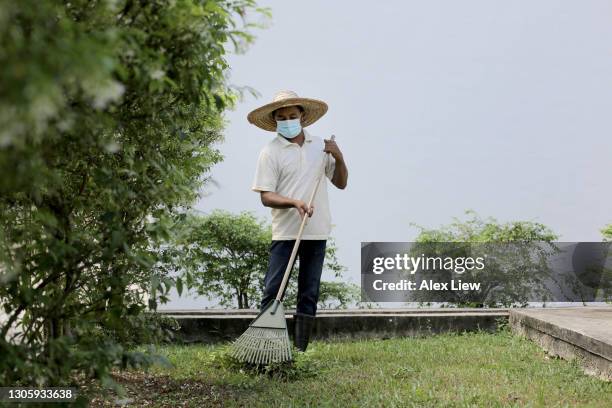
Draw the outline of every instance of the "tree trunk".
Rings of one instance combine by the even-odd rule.
[[[236,290],[238,304],[238,308],[241,309],[243,308],[241,292],[238,290]]]

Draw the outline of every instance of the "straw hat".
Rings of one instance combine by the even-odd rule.
[[[299,105],[303,107],[304,111],[302,118],[302,126],[305,127],[315,122],[327,112],[329,106],[324,102],[317,99],[299,97],[295,92],[288,90],[283,90],[276,93],[272,102],[262,106],[250,112],[247,117],[248,121],[262,129],[270,131],[276,131],[277,126],[275,120],[272,116],[272,112],[277,109],[284,107]]]

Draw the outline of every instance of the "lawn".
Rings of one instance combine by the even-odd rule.
[[[257,375],[232,369],[227,363],[226,346],[189,345],[164,346],[159,349],[175,367],[157,366],[145,373],[134,371],[117,374],[117,379],[128,388],[134,406],[174,407],[179,406],[234,406],[257,407],[284,406],[328,406],[332,407],[375,406],[401,407],[418,406],[571,406],[612,407],[612,384],[585,375],[576,363],[550,357],[533,343],[504,330],[497,333],[483,333],[446,334],[422,338],[326,342],[314,342],[299,359],[299,366],[289,372],[289,377],[275,378],[265,374]],[[105,406],[99,400],[91,406]]]

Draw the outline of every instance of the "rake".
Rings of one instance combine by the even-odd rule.
[[[305,225],[309,216],[304,214],[293,249],[280,286],[276,298],[266,306],[250,324],[248,328],[233,344],[231,352],[232,356],[242,362],[267,365],[273,363],[279,363],[292,360],[291,349],[285,317],[285,312],[282,301],[289,278],[297,253]],[[321,171],[318,177],[307,206],[310,208],[324,174],[326,160],[324,158]],[[335,136],[331,135],[331,140],[335,140]]]

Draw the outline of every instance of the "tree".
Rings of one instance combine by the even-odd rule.
[[[121,336],[136,328],[148,303],[153,310],[174,283],[168,272],[174,269],[159,249],[172,238],[173,228],[183,210],[194,203],[214,164],[223,159],[214,144],[222,140],[224,110],[233,106],[243,92],[227,84],[226,48],[233,43],[237,52],[253,40],[246,15],[252,11],[268,14],[251,0],[58,1],[54,0],[25,0],[0,3],[0,169],[0,304],[6,317],[0,324],[0,385],[29,384],[58,386],[67,382],[74,371],[107,381],[110,367],[146,364],[144,356],[121,346]]]
[[[612,242],[612,224],[609,224],[602,229],[601,232],[603,236],[603,242]],[[612,303],[612,284],[608,284],[607,286],[604,286],[603,291],[607,303]],[[607,267],[604,271],[606,279],[604,280],[607,282],[612,282],[612,270]]]
[[[612,224],[609,224],[601,230],[601,232],[603,236],[603,241],[612,241]]]
[[[322,281],[321,283],[319,299],[319,308],[323,309],[346,308],[351,305],[360,300],[361,294],[359,286],[351,283],[332,281],[334,282],[326,281]]]
[[[248,211],[235,214],[222,210],[214,210],[210,215],[202,216],[194,214],[187,215],[183,223],[181,237],[174,246],[167,248],[166,254],[181,264],[182,272],[180,278],[181,286],[184,281],[187,287],[195,289],[199,295],[204,295],[218,300],[224,307],[257,308],[261,300],[264,277],[268,266],[271,237],[271,226],[259,220]],[[320,299],[323,306],[343,306],[356,299],[356,292],[352,286],[342,282],[321,282]],[[333,271],[335,278],[341,278],[344,267],[339,264],[335,255],[336,249],[333,240],[329,240],[326,250],[326,270]],[[295,307],[297,288],[296,279],[290,279],[285,298],[285,306]],[[294,276],[299,266],[299,257],[294,268]]]
[[[267,253],[271,236],[270,231],[250,213],[245,212],[235,215],[223,210],[216,210],[207,216],[192,214],[186,216],[182,225],[182,233],[173,247],[167,249],[167,253],[181,263],[182,273],[179,278],[187,287],[196,289],[198,294],[213,297],[226,307],[249,308],[257,296],[261,285],[260,281],[265,273],[267,262]]]
[[[468,210],[465,214],[471,217],[463,222],[455,218],[451,224],[435,229],[428,229],[418,226],[421,230],[412,249],[416,257],[421,254],[456,257],[481,256],[487,255],[486,268],[481,271],[474,269],[464,272],[461,277],[465,281],[476,281],[481,283],[481,291],[449,291],[444,294],[435,293],[437,300],[445,296],[444,301],[452,303],[460,307],[491,307],[519,305],[525,305],[531,293],[545,293],[544,284],[546,279],[551,279],[547,258],[558,250],[553,241],[559,237],[543,224],[526,221],[519,221],[500,223],[494,218],[482,219],[474,211]],[[423,301],[429,301],[433,292],[423,291],[418,297]]]

